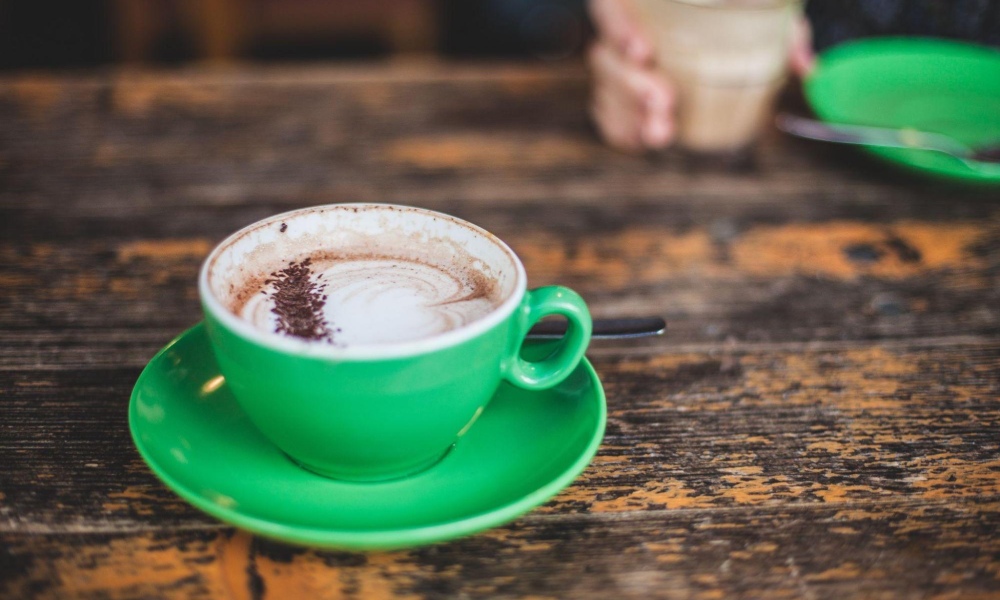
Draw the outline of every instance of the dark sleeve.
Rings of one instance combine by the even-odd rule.
[[[813,27],[815,47],[818,51],[851,39],[876,36],[911,35],[955,39],[1000,47],[1000,0],[807,0],[806,13]]]

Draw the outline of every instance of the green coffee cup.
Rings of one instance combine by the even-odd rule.
[[[382,481],[411,475],[436,464],[474,424],[503,380],[527,389],[543,389],[559,384],[579,363],[590,340],[591,319],[584,301],[569,288],[554,286],[527,291],[524,265],[506,244],[481,228],[451,216],[412,207],[370,204],[316,206],[275,216],[241,229],[218,245],[207,258],[200,273],[199,288],[207,329],[222,374],[239,404],[264,435],[301,466],[320,475],[352,481]],[[529,329],[547,315],[563,315],[569,322],[568,332],[548,357],[536,362],[522,359],[520,349]],[[312,311],[279,310],[278,282],[281,278],[293,290],[312,292]],[[303,313],[321,325],[308,339],[287,334]],[[305,256],[330,269],[305,283],[301,272]],[[289,265],[298,265],[297,279],[292,286]]]

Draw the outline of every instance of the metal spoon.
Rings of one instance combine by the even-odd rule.
[[[794,115],[782,113],[776,117],[776,124],[779,129],[787,133],[804,138],[838,143],[925,150],[947,154],[961,161],[971,168],[978,170],[992,170],[1000,168],[1000,140],[995,144],[990,144],[972,148],[946,135],[909,129],[897,129],[822,122]]]
[[[666,330],[666,323],[661,317],[631,317],[633,318],[599,319],[594,319],[592,338],[597,339],[621,339],[661,335]],[[546,321],[537,324],[529,331],[528,337],[535,339],[556,339],[561,337],[566,333],[567,325],[566,321]]]

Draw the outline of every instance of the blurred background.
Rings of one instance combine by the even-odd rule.
[[[550,61],[579,58],[593,33],[586,12],[586,0],[0,0],[0,71],[88,68],[121,64],[160,66],[199,62],[253,61],[292,61],[429,57],[518,59]],[[907,34],[963,39],[1000,47],[1000,0],[807,0],[806,11],[814,25],[814,45],[819,50],[859,36]]]
[[[580,55],[591,33],[584,0],[78,0],[0,0],[0,70],[85,68],[120,63],[166,65],[198,61],[222,62],[235,60],[290,61],[427,56],[515,58],[557,60]]]

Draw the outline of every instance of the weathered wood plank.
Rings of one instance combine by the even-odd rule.
[[[581,68],[422,67],[196,70],[173,74],[107,73],[81,77],[14,76],[0,80],[0,457],[0,597],[558,597],[991,598],[1000,596],[1000,210],[997,190],[922,180],[842,150],[766,134],[755,162],[739,172],[691,164],[675,153],[639,158],[617,154],[598,143],[585,114],[587,83]],[[305,205],[348,201],[402,202],[443,210],[481,224],[511,243],[524,259],[533,284],[564,283],[581,291],[598,316],[658,313],[672,322],[664,339],[594,345],[590,353],[609,394],[608,435],[593,465],[563,494],[512,524],[468,539],[407,552],[364,555],[310,551],[253,539],[195,511],[156,480],[132,448],[125,418],[129,392],[142,366],[168,339],[200,318],[194,282],[201,259],[222,236],[264,216]]]
[[[108,74],[79,81],[25,77],[0,80],[0,173],[4,182],[0,206],[28,210],[52,207],[82,216],[148,208],[189,208],[197,206],[290,207],[321,202],[391,200],[419,204],[458,206],[528,202],[577,207],[615,206],[639,201],[654,205],[693,205],[695,214],[736,199],[748,207],[791,206],[801,214],[848,207],[899,216],[961,215],[972,219],[992,212],[986,201],[997,192],[923,181],[856,158],[856,153],[785,140],[772,133],[766,138],[755,169],[736,174],[696,168],[672,154],[641,159],[610,152],[593,135],[585,112],[587,83],[580,69],[536,68],[474,76],[441,67],[423,79],[395,69],[375,70],[362,85],[345,70],[319,69],[284,78],[278,73],[249,78],[239,71],[170,78]]]
[[[746,223],[744,229],[715,231],[712,226],[656,227],[651,225],[595,226],[588,235],[579,230],[559,233],[534,225],[500,232],[524,259],[533,286],[560,282],[581,291],[596,315],[663,314],[670,322],[670,331],[662,345],[707,342],[780,342],[995,334],[1000,332],[1000,223],[975,221],[894,221],[878,223],[855,220],[811,223]],[[57,364],[65,366],[140,364],[175,334],[199,319],[196,285],[198,265],[213,244],[228,231],[213,225],[209,234],[178,237],[109,237],[44,241],[0,242],[0,281],[5,287],[0,302],[0,326],[7,342],[0,350],[0,361],[6,369]]]
[[[276,71],[191,72],[179,75],[110,74],[79,79],[14,76],[0,81],[0,229],[4,238],[34,242],[2,247],[0,276],[14,298],[9,305],[0,297],[0,323],[32,331],[46,326],[58,329],[158,328],[171,333],[189,325],[197,313],[193,284],[198,258],[224,234],[273,212],[315,203],[365,200],[415,203],[458,214],[497,232],[524,256],[535,284],[566,282],[585,293],[597,314],[664,313],[672,320],[672,342],[826,340],[998,333],[1000,220],[996,191],[916,180],[819,144],[798,144],[772,134],[765,139],[756,168],[737,173],[693,168],[675,155],[643,159],[611,153],[591,134],[585,112],[586,81],[579,69],[511,69],[492,72],[429,66],[416,70],[304,69],[288,74]],[[40,364],[46,350],[14,340],[3,364]],[[170,333],[123,354],[147,357]],[[88,352],[93,360],[114,363],[123,352],[106,349]],[[33,288],[49,292],[42,303],[30,299]],[[82,359],[67,355],[53,358],[76,365]]]
[[[581,512],[604,513],[797,504],[832,504],[889,499],[934,500],[1000,496],[1000,343],[963,346],[885,348],[877,346],[825,350],[745,351],[720,349],[703,353],[599,356],[593,361],[605,384],[609,406],[608,432],[596,459],[575,484],[537,511],[541,514]],[[203,525],[212,521],[177,498],[154,478],[133,449],[126,421],[128,395],[138,373],[137,367],[0,372],[5,398],[0,407],[0,452],[15,459],[0,464],[3,515],[0,531],[49,533],[80,531],[109,531]]]
[[[558,518],[534,517],[469,538],[410,551],[362,554],[308,550],[256,538],[228,529],[182,532],[61,536],[1,534],[0,588],[6,597],[151,598],[284,598],[297,597],[359,599],[391,598],[703,598],[842,598],[848,595],[875,598],[994,598],[1000,591],[1000,503],[972,498],[960,504],[887,502],[864,503],[843,507],[794,506],[704,511],[688,510],[630,513],[614,520],[588,514]]]

